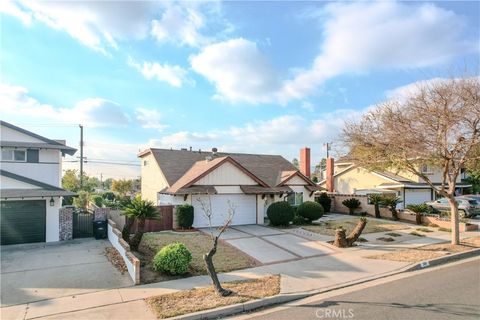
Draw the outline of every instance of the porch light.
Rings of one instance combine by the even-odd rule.
[[[54,206],[55,204],[55,202],[52,196],[49,202],[50,204],[50,206]]]

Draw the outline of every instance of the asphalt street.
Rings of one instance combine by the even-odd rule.
[[[356,320],[397,319],[401,320],[412,319],[444,320],[467,319],[480,319],[480,262],[476,260],[420,274],[353,292],[296,306],[266,314],[250,314],[247,318],[256,320],[265,319],[283,320],[306,319],[351,319]]]

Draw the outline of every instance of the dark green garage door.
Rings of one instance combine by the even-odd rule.
[[[46,200],[29,200],[27,201],[1,201],[1,209],[0,213],[1,227],[1,245],[15,244],[37,242],[45,242],[46,228]]]

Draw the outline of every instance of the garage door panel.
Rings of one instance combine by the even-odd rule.
[[[232,225],[252,224],[256,223],[256,196],[234,194],[228,195],[214,195],[210,197],[212,210],[212,226],[222,226],[228,218],[228,213],[229,209],[228,200],[235,206],[235,213],[233,218]],[[194,219],[194,227],[208,227],[209,223],[203,212],[202,207],[198,199],[208,204],[208,197],[204,196],[197,196],[192,198],[192,204],[194,207],[195,218]]]
[[[411,204],[421,204],[427,201],[431,201],[431,190],[429,189],[406,189],[405,192],[405,201],[406,205]]]
[[[45,200],[31,200],[27,201],[1,201],[1,208],[0,216],[1,222],[1,245],[37,242],[44,242],[46,235],[46,204]]]

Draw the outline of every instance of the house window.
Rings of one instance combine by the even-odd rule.
[[[432,172],[431,168],[427,165],[425,165],[425,164],[421,166],[421,173],[426,174],[432,174]]]
[[[26,162],[26,150],[22,149],[3,149],[2,147],[1,156],[1,161],[5,161]]]
[[[285,197],[285,201],[287,201],[290,205],[295,206],[299,205],[303,203],[303,193],[299,192],[301,193],[292,193]]]

